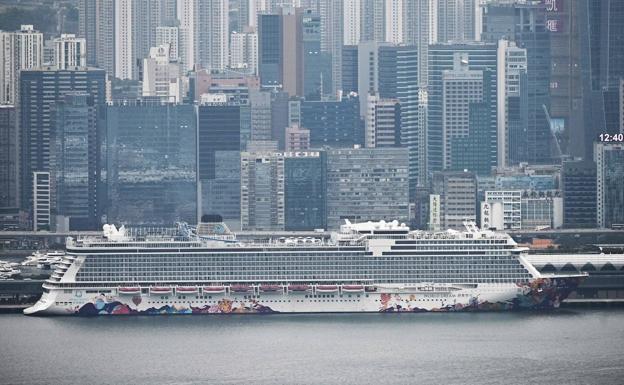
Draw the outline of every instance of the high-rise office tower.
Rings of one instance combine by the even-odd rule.
[[[196,180],[196,124],[195,105],[166,103],[159,100],[130,101],[126,100],[106,106],[106,153],[101,155],[105,158],[107,197],[105,211],[109,221],[117,223],[160,225],[172,225],[177,221],[196,222],[197,209]]]
[[[546,29],[546,14],[544,6],[536,3],[519,4],[499,1],[486,4],[484,14],[482,41],[495,42],[501,39],[513,40],[518,47],[526,49],[527,53],[527,103],[528,113],[527,130],[525,135],[526,145],[521,146],[527,152],[518,154],[521,162],[540,163],[549,163],[559,156],[551,130],[548,113],[550,109],[550,84],[551,58],[550,32]]]
[[[317,151],[284,152],[284,211],[285,231],[310,231],[316,229],[325,229],[327,224],[326,219],[326,188],[327,166],[325,153]]]
[[[241,230],[278,231],[284,229],[284,157],[282,153],[272,152],[242,152],[241,157],[241,172],[241,190],[240,194],[241,200]]]
[[[624,144],[620,143],[596,143],[594,155],[597,169],[597,176],[596,180],[597,192],[597,225],[602,228],[609,228],[615,225],[620,225],[624,224]]]
[[[255,141],[264,140],[271,140],[272,134],[271,99],[271,95],[270,91],[251,90],[249,99],[251,111],[251,140]]]
[[[500,39],[498,49],[498,79],[497,83],[498,131],[498,165],[504,167],[508,164],[518,164],[527,152],[525,147],[527,143],[524,138],[527,132],[528,116],[527,63],[527,54],[526,49],[517,47],[514,42]]]
[[[467,62],[467,69],[471,71],[484,71],[489,70],[492,74],[496,74],[497,68],[497,44],[473,43],[456,44],[452,43],[430,45],[429,50],[429,59],[427,95],[428,102],[427,111],[428,122],[427,127],[427,172],[430,176],[433,172],[443,170],[443,151],[444,147],[443,112],[443,71],[452,70],[455,58],[459,55]],[[497,81],[495,75],[490,84],[489,107],[493,113],[493,134],[489,139],[493,141],[494,159],[496,159],[496,116],[497,106],[496,97]]]
[[[571,161],[569,162],[564,162],[561,174],[561,188],[563,195],[563,226],[566,228],[596,228],[597,196],[597,175],[596,163],[592,161]]]
[[[198,218],[205,214],[218,214],[222,216],[227,224],[233,229],[240,228],[241,209],[240,198],[240,169],[240,152],[242,148],[241,137],[241,106],[231,103],[216,103],[197,106],[197,168]]]
[[[21,147],[20,164],[20,178],[21,204],[22,208],[27,209],[31,207],[32,199],[32,178],[33,172],[49,172],[51,168],[50,159],[55,131],[52,117],[54,104],[62,99],[65,94],[72,92],[86,93],[93,98],[93,103],[100,114],[105,103],[106,93],[105,89],[106,77],[104,70],[90,68],[59,70],[52,68],[42,68],[37,70],[30,70],[22,71],[20,75],[20,143],[29,144]]]
[[[367,112],[365,123],[365,146],[370,148],[377,147],[397,147],[401,145],[401,107],[398,99],[382,99],[375,95],[368,95]]]
[[[349,148],[355,145],[364,145],[364,125],[359,113],[359,101],[358,97],[349,97],[336,101],[303,101],[301,104],[301,125],[310,131],[310,144],[311,148],[322,148],[326,146],[333,148]]]
[[[358,45],[344,45],[342,51],[342,90],[344,95],[348,95],[350,93],[358,93]]]
[[[90,96],[84,93],[67,93],[54,106],[53,118],[55,127],[54,132],[54,141],[51,151],[51,184],[54,192],[52,206],[55,210],[55,214],[68,220],[69,228],[64,230],[97,230],[99,226],[98,185],[100,178],[100,172],[98,154],[98,132],[101,122],[96,106]]]
[[[407,222],[409,218],[409,211],[408,170],[407,163],[408,153],[406,148],[349,148],[327,150],[327,228],[332,229],[337,229],[343,224],[345,219],[358,222],[370,220],[375,221],[381,220]]]
[[[332,62],[331,53],[321,51],[321,29],[322,25],[320,15],[309,10],[304,10],[301,16],[302,30],[303,60],[303,96],[308,100],[319,100],[324,96],[332,94]]]
[[[55,51],[55,58],[54,63],[58,69],[66,69],[70,67],[86,67],[87,64],[86,39],[82,38],[78,38],[73,34],[63,34],[58,38],[54,39]]]
[[[303,89],[303,47],[302,40],[303,34],[301,20],[301,8],[282,8],[280,14],[260,14],[258,19],[259,59],[259,73],[262,87],[273,88],[280,88],[291,95],[302,95]]]
[[[295,124],[296,125],[290,125],[286,127],[285,134],[285,142],[284,146],[286,152],[299,151],[307,151],[310,147],[310,131]]]
[[[399,46],[388,43],[370,41],[360,43],[358,47],[358,93],[360,97],[360,114],[364,118],[366,114],[366,100],[362,100],[368,95],[378,94],[381,98],[393,98],[399,100],[401,111],[401,124],[400,145],[409,148],[410,194],[414,193],[417,184],[418,166],[418,158],[423,155],[418,153],[418,137],[424,133],[423,128],[418,125],[418,101],[419,97],[418,74],[418,53],[415,46]]]
[[[229,67],[235,69],[246,69],[250,73],[256,75],[258,74],[258,34],[253,30],[248,29],[242,32],[233,32],[230,37],[230,60]]]
[[[329,54],[331,58],[331,79],[332,85],[331,92],[326,93],[335,95],[341,89],[342,83],[341,74],[342,76],[342,51],[344,34],[343,13],[344,11],[342,2],[330,0],[319,0],[321,23],[321,51]]]
[[[6,208],[10,207],[14,208],[18,206],[19,201],[18,196],[18,136],[17,125],[16,108],[11,105],[0,105],[0,207]]]
[[[181,103],[184,92],[184,88],[180,73],[179,65],[175,62],[172,62],[169,51],[169,44],[164,45],[151,48],[149,58],[143,59],[143,71],[142,96],[147,97],[158,97],[165,101],[170,101],[176,103]]]
[[[0,104],[16,105],[19,98],[19,77],[20,71],[37,68],[41,66],[43,62],[43,34],[35,30],[32,25],[22,25],[20,31],[10,32],[0,31],[0,50],[3,58],[0,69]]]
[[[574,130],[570,137],[575,141],[571,144],[576,150],[574,154],[581,154],[586,159],[592,159],[593,143],[598,140],[600,134],[605,133],[615,134],[619,132],[619,80],[624,77],[624,69],[622,65],[622,59],[624,55],[624,43],[622,39],[622,33],[624,26],[624,2],[615,0],[595,1],[586,1],[576,0],[571,5],[576,13],[578,32],[580,55],[581,90],[582,100],[581,107],[574,110],[580,113],[573,118]]]
[[[438,0],[437,6],[438,8],[438,20],[437,24],[438,30],[437,34],[439,43],[456,42],[467,42],[479,40],[481,30],[480,28],[480,13],[479,0]]]
[[[454,56],[453,70],[446,70],[442,71],[442,123],[444,147],[443,158],[443,169],[454,169],[451,156],[452,148],[452,143],[458,138],[464,137],[469,135],[469,117],[471,104],[483,102],[483,90],[484,86],[483,71],[475,70],[470,70],[468,66],[468,57],[467,53],[460,53]]]
[[[410,1],[405,1],[403,7],[404,14],[403,18],[404,26],[404,44],[416,47],[419,54],[418,73],[419,85],[426,85],[427,81],[428,55],[428,46],[437,42],[437,15],[438,9],[436,0],[412,0]]]
[[[347,46],[355,46],[360,43],[361,29],[361,0],[343,0],[343,45]]]

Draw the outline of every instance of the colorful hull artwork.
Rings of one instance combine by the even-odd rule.
[[[388,313],[423,312],[489,311],[537,310],[558,308],[561,303],[578,285],[585,277],[557,277],[553,278],[537,278],[529,282],[512,286],[499,286],[498,290],[477,288],[470,290],[458,290],[454,294],[435,292],[425,294],[421,293],[385,292],[336,295],[318,293],[314,296],[309,293],[298,293],[286,295],[272,293],[256,298],[250,295],[244,297],[228,298],[223,293],[223,299],[216,298],[208,303],[180,303],[184,301],[166,304],[150,302],[150,297],[130,296],[99,295],[73,304],[60,302],[69,299],[62,293],[47,293],[48,298],[42,302],[49,305],[38,309],[39,314],[92,316],[103,315],[163,315],[186,314],[259,314],[292,313],[353,312],[375,312]]]

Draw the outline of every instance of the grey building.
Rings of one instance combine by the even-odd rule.
[[[241,135],[240,106],[233,104],[208,104],[197,106],[197,180],[198,218],[205,214],[219,214],[232,229],[240,228],[241,207],[240,194],[241,189],[240,184],[240,152],[245,144],[241,142]]]
[[[434,44],[429,47],[428,89],[427,124],[427,131],[426,135],[427,141],[427,174],[430,175],[434,172],[443,170],[444,151],[443,128],[443,104],[444,100],[443,75],[444,70],[452,70],[456,56],[461,55],[468,64],[468,71],[485,71],[490,70],[493,74],[497,74],[497,44],[479,43],[468,43],[462,44],[446,43],[444,44]],[[490,83],[490,100],[486,101],[493,113],[496,118],[497,104],[496,96],[497,84],[495,75]],[[489,138],[492,147],[496,148],[497,135],[493,135]],[[495,118],[492,124],[496,125]]]
[[[327,151],[327,229],[337,229],[347,219],[358,222],[369,220],[373,221],[384,220],[389,221],[396,220],[407,223],[409,219],[408,158],[408,150],[404,148],[353,148],[349,149],[335,149]]]
[[[358,45],[345,45],[342,49],[342,88],[343,94],[347,95],[352,92],[358,93]]]
[[[314,151],[305,151],[301,152],[284,152],[284,211],[285,231],[309,231],[327,227],[326,216],[326,183],[327,171],[326,156],[324,152]]]
[[[527,55],[527,130],[523,137],[526,143],[521,146],[525,153],[519,154],[519,161],[534,163],[549,163],[560,156],[557,152],[547,113],[550,109],[550,81],[551,61],[550,54],[551,50],[550,39],[551,32],[547,30],[546,19],[546,9],[543,4],[531,3],[517,4],[499,1],[490,3],[484,8],[483,29],[482,40],[494,43],[503,38],[515,41],[517,46],[526,49]]]
[[[11,105],[0,105],[0,207],[5,208],[10,207],[14,208],[18,206],[18,137],[16,108]]]
[[[303,55],[303,96],[308,100],[320,100],[323,96],[332,95],[332,61],[331,54],[321,50],[321,18],[319,14],[306,9],[301,15]]]
[[[620,143],[596,143],[594,155],[597,168],[597,225],[602,228],[609,228],[615,225],[624,225],[624,144]]]
[[[66,218],[69,223],[69,230],[98,230],[100,222],[100,211],[97,203],[103,200],[98,198],[98,186],[100,179],[98,136],[101,125],[100,117],[91,97],[84,93],[70,93],[65,95],[63,99],[55,104],[54,109],[55,137],[52,152],[52,184],[55,189],[55,201],[53,205],[56,215]]]
[[[55,133],[55,127],[53,123],[54,104],[62,100],[67,93],[74,92],[86,93],[91,96],[98,113],[103,113],[105,101],[105,79],[106,75],[103,70],[90,68],[83,69],[59,70],[52,68],[43,68],[36,70],[22,71],[20,75],[20,142],[29,145],[21,147],[20,162],[20,179],[21,207],[30,210],[32,201],[32,176],[34,171],[50,172],[50,159]]]
[[[592,161],[575,161],[563,163],[561,178],[561,186],[563,197],[563,226],[566,228],[592,228],[596,227],[597,194],[596,185],[596,164]]]
[[[196,119],[194,106],[169,104],[158,101],[127,101],[108,106],[106,117],[106,151],[105,155],[107,200],[106,214],[109,222],[148,225],[172,225],[177,221],[196,222]]]
[[[360,116],[360,105],[358,97],[348,97],[338,101],[303,101],[300,108],[301,114],[301,125],[310,131],[310,144],[311,148],[322,148],[326,146],[334,148],[352,147],[356,144],[360,145],[364,145],[364,123]]]
[[[241,193],[241,230],[275,231],[284,230],[284,157],[282,153],[272,152],[242,152],[241,157]]]
[[[467,220],[476,222],[477,216],[477,183],[475,175],[470,172],[462,172],[446,171],[434,173],[432,180],[432,195],[437,196],[437,200],[433,199],[437,207],[430,207],[430,211],[437,211],[439,214],[439,223],[430,223],[431,227],[443,230],[450,229],[464,229],[463,223]]]

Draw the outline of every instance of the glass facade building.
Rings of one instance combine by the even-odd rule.
[[[197,107],[197,174],[198,218],[205,214],[219,214],[232,229],[240,229],[240,152],[244,147],[241,137],[241,110],[241,106],[234,104],[206,104]]]
[[[285,212],[285,231],[310,231],[315,229],[326,228],[326,157],[324,152],[310,151],[306,152],[288,152],[284,154],[284,190]]]
[[[595,146],[595,158],[597,169],[597,223],[599,227],[605,228],[609,228],[615,225],[624,225],[624,144],[618,143],[597,143]]]
[[[364,145],[364,125],[363,121],[360,117],[360,105],[358,97],[348,97],[338,101],[303,101],[301,104],[301,122],[300,126],[310,130],[310,144],[311,148],[320,148],[324,147],[341,148],[352,147],[356,144]]]
[[[195,151],[196,120],[194,106],[167,104],[154,101],[132,102],[128,101],[107,107],[106,131],[107,135],[105,158],[108,199],[106,209],[108,222],[147,225],[169,225],[179,221],[195,222],[196,214],[196,160]]]
[[[564,162],[561,177],[563,200],[563,226],[567,228],[592,228],[596,227],[596,212],[597,208],[596,199],[596,163],[589,161]]]

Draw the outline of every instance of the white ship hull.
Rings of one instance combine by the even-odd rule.
[[[166,295],[144,293],[132,294],[118,294],[117,290],[77,290],[64,290],[56,289],[44,294],[39,302],[24,312],[30,315],[144,315],[177,314],[306,313],[374,312],[491,311],[556,308],[579,283],[581,277],[558,277],[554,278],[538,278],[525,285],[505,284],[480,284],[474,288],[461,288],[450,285],[432,285],[428,284],[390,287],[375,287],[374,291],[346,292],[342,290],[332,293],[310,292],[290,292],[286,287],[276,292],[263,293],[256,288],[248,293],[237,293],[228,291],[223,293],[202,293],[177,295],[173,293]]]

